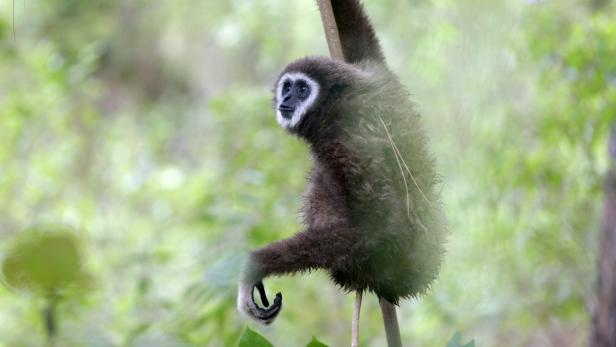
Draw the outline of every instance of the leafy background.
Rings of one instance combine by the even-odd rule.
[[[324,273],[268,280],[269,292],[283,291],[286,304],[277,322],[269,327],[253,326],[237,315],[234,300],[238,270],[246,251],[297,232],[300,199],[310,161],[304,144],[278,129],[271,108],[271,84],[287,62],[308,54],[328,55],[321,24],[314,1],[64,0],[9,0],[0,2],[0,259],[11,259],[19,239],[35,228],[70,230],[78,240],[84,281],[70,291],[63,291],[57,308],[58,346],[236,346],[247,323],[277,346],[304,346],[315,336],[332,347],[349,344],[353,297],[330,285]],[[593,305],[602,176],[607,169],[607,128],[616,117],[616,9],[612,0],[532,0],[366,0],[366,6],[380,36],[391,67],[408,86],[426,124],[444,181],[442,192],[451,231],[441,275],[429,296],[402,303],[399,315],[403,339],[408,346],[445,346],[455,331],[463,331],[464,340],[474,338],[478,346],[585,346]],[[41,346],[46,341],[42,315],[47,296],[13,285],[5,268],[0,293],[0,346]],[[362,312],[361,343],[364,347],[385,345],[377,299],[367,296]],[[57,253],[41,251],[53,262]]]

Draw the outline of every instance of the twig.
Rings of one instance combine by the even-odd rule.
[[[401,161],[404,162],[404,160],[401,155],[397,150],[397,147],[394,142],[383,119],[379,115],[379,119],[385,130],[387,135],[395,157],[397,163],[400,170],[404,185],[406,193],[406,200],[407,216],[410,221],[410,195],[406,178],[406,175],[402,167]],[[404,164],[406,168],[406,163],[404,163]]]
[[[393,150],[397,160],[399,157],[401,161],[412,180],[414,184],[417,188],[422,196],[428,204],[432,207],[434,207],[433,203],[429,200],[415,179],[415,178],[408,166],[404,160],[396,144],[393,140],[385,123],[379,115],[379,118],[385,130],[388,137]],[[405,187],[406,185],[406,179],[405,181]],[[397,163],[400,165],[400,162]],[[407,192],[408,194],[408,189]]]

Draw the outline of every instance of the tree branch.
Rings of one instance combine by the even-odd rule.
[[[318,5],[322,20],[325,34],[327,41],[331,57],[336,60],[344,61],[344,57],[341,43],[338,30],[330,0],[317,0]]]

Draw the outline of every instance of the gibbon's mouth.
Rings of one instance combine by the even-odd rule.
[[[287,119],[287,120],[292,118],[293,112],[294,114],[295,109],[291,107],[281,106],[278,109],[280,112],[283,118]]]

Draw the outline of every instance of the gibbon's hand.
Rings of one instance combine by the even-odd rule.
[[[273,304],[270,307],[262,281],[258,281],[257,283],[253,284],[241,282],[238,289],[238,310],[249,317],[263,324],[269,325],[276,318],[282,307],[282,296],[280,292],[276,294]],[[254,290],[255,286],[258,289],[262,302],[267,308],[260,308],[254,299]]]

